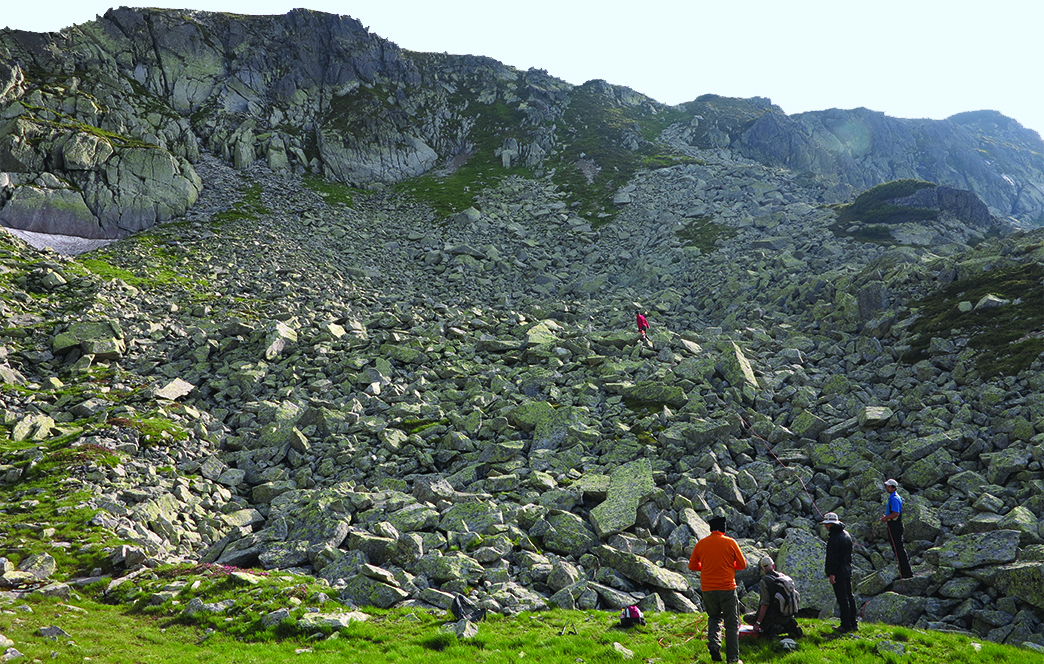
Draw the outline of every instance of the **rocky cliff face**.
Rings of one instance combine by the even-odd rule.
[[[199,184],[190,165],[205,147],[240,169],[262,159],[274,170],[312,170],[355,185],[394,182],[420,174],[474,149],[478,110],[467,107],[525,106],[513,126],[496,138],[513,143],[514,156],[522,163],[537,163],[550,147],[548,135],[527,133],[561,114],[562,91],[571,87],[540,72],[518,72],[486,58],[411,54],[368,32],[354,19],[301,10],[280,17],[248,17],[198,12],[135,10],[110,10],[103,18],[50,36],[8,31],[0,37],[4,127],[0,131],[0,170],[5,171],[0,218],[8,227],[85,236],[120,236],[184,213],[196,200]]]
[[[819,111],[788,116],[764,99],[740,100],[709,96],[683,106],[687,111],[701,117],[691,124],[692,143],[700,147],[726,147],[766,164],[782,166],[816,179],[825,187],[824,200],[843,201],[880,183],[907,178],[925,180],[976,193],[990,208],[993,214],[1013,218],[1026,225],[1039,226],[1044,222],[1044,144],[1039,135],[1020,126],[1016,121],[991,111],[961,113],[943,121],[897,119],[866,109]]]
[[[428,172],[449,173],[470,160],[505,169],[546,169],[556,172],[559,182],[619,174],[620,181],[596,192],[603,202],[586,206],[605,215],[614,191],[635,169],[627,165],[669,148],[654,138],[663,125],[675,122],[695,147],[728,149],[770,165],[784,166],[820,183],[822,201],[838,202],[881,182],[904,178],[927,180],[977,193],[996,214],[1031,226],[1044,220],[1044,143],[1012,120],[990,112],[966,113],[942,122],[900,120],[862,109],[787,116],[765,99],[731,100],[710,96],[672,109],[627,89],[600,83],[577,88],[535,69],[524,73],[487,58],[407,52],[371,33],[351,18],[297,9],[284,16],[253,17],[203,12],[120,8],[95,21],[47,35],[6,30],[0,37],[0,221],[13,228],[92,237],[118,237],[183,214],[197,200],[200,184],[191,167],[204,148],[241,170],[260,159],[275,171],[312,172],[360,187],[389,184]]]

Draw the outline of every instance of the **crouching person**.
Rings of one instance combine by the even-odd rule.
[[[771,637],[785,634],[790,637],[797,638],[803,636],[803,632],[797,623],[795,617],[799,609],[799,594],[791,577],[776,571],[774,561],[768,556],[764,556],[759,563],[759,568],[762,575],[760,582],[760,599],[758,611],[744,616],[744,621],[753,626],[759,634]]]

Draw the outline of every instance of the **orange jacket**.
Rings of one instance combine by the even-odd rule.
[[[719,590],[732,590],[736,588],[735,571],[746,569],[747,563],[735,540],[717,531],[712,531],[709,536],[699,540],[693,549],[688,565],[690,570],[701,572],[701,591]]]

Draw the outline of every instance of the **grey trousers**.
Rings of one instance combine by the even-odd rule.
[[[710,650],[721,652],[721,637],[720,630],[722,621],[724,622],[726,662],[735,662],[739,660],[738,647],[738,602],[736,590],[719,590],[703,591],[703,602],[708,615],[708,646]]]

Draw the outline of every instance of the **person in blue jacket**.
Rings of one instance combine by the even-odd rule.
[[[886,523],[891,544],[899,566],[901,578],[905,579],[912,578],[913,575],[903,541],[904,528],[902,520],[903,500],[897,491],[898,483],[895,479],[888,479],[885,483],[885,488],[889,495],[885,514],[879,520]]]

